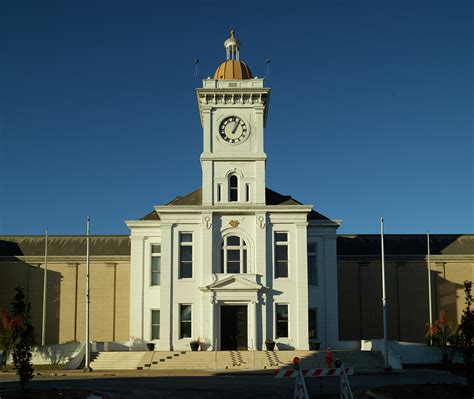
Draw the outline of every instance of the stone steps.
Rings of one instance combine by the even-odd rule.
[[[97,357],[89,366],[94,370],[136,370],[147,352],[100,352]]]
[[[216,370],[267,370],[291,367],[294,357],[300,357],[301,368],[322,368],[326,367],[325,357],[326,351],[220,351],[216,352],[208,351],[187,351],[173,352],[158,351],[154,352],[101,352],[97,358],[91,365],[92,369],[103,370],[141,370],[184,370],[189,369]],[[379,371],[383,370],[384,362],[382,354],[376,351],[333,351],[333,366],[336,359],[341,359],[346,367],[352,367],[358,372]]]

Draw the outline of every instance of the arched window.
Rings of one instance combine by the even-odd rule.
[[[229,202],[234,202],[238,201],[238,177],[235,175],[231,175],[229,178]]]
[[[235,236],[229,236],[225,237],[222,243],[221,256],[221,273],[247,273],[247,256],[248,248],[246,243],[241,237]]]

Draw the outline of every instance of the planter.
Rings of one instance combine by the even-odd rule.
[[[312,350],[319,350],[320,348],[320,342],[309,342],[309,349]]]
[[[147,343],[146,345],[148,350],[150,351],[154,351],[155,347],[155,344],[153,343]]]
[[[275,343],[276,342],[267,340],[266,342],[265,340],[265,343],[267,351],[273,351],[275,347]]]
[[[196,341],[192,341],[191,343],[190,341],[190,346],[192,351],[197,351],[199,350],[200,342]]]

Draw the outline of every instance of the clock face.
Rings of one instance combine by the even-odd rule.
[[[248,135],[248,130],[246,125],[244,121],[240,118],[236,116],[231,116],[224,119],[221,123],[219,129],[220,136],[226,141],[232,144],[237,144],[244,141]]]

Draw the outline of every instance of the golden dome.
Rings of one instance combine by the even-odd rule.
[[[252,75],[250,69],[244,62],[237,60],[225,60],[216,70],[214,76],[214,80],[235,80],[252,79]]]
[[[234,35],[234,31],[230,30],[230,37],[223,43],[226,50],[226,59],[216,70],[214,76],[214,80],[235,80],[252,79],[252,75],[250,69],[244,62],[240,61],[240,42]]]

